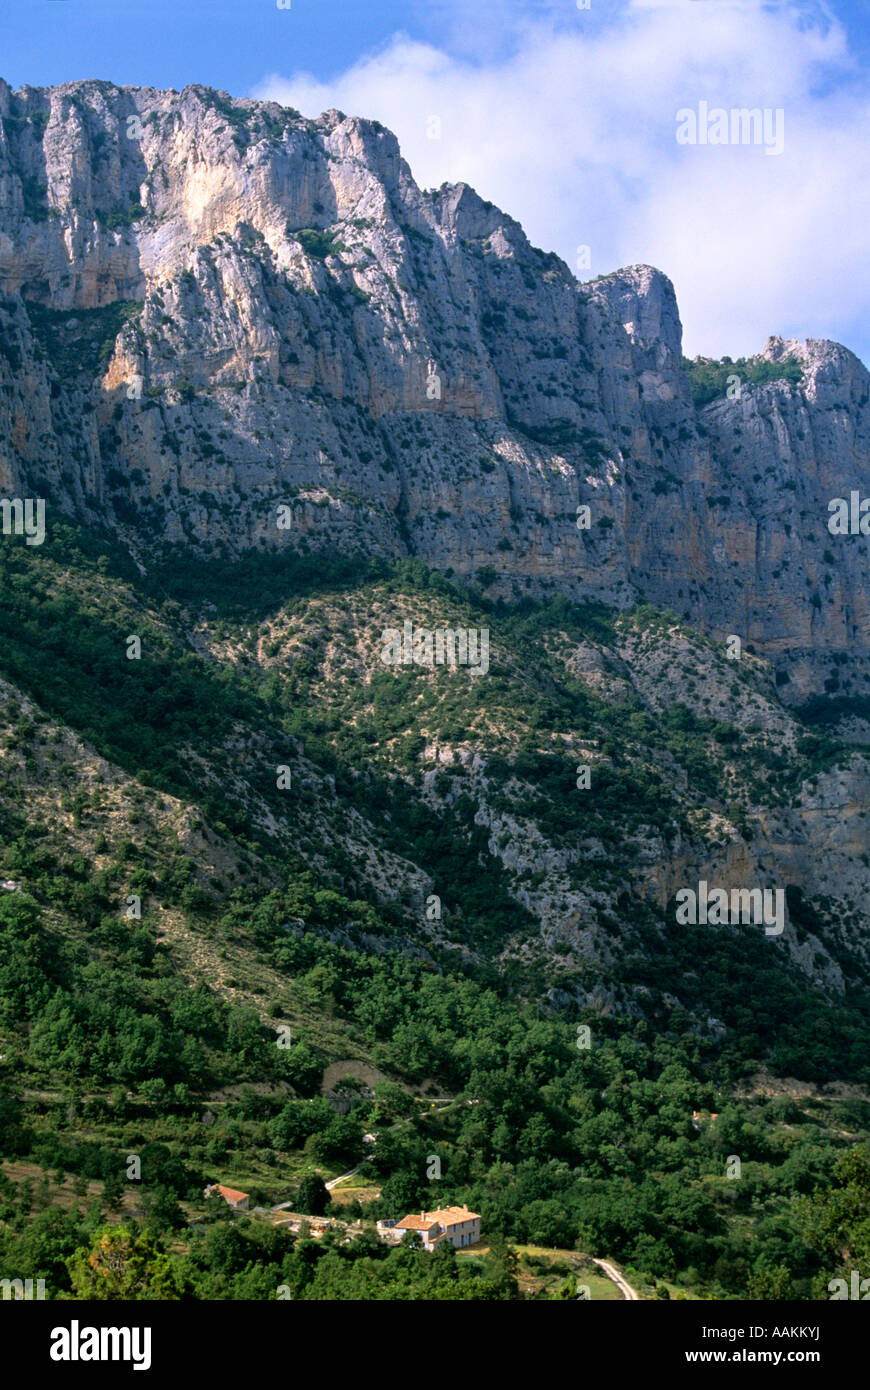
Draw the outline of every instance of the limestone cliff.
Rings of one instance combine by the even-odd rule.
[[[796,703],[819,691],[864,694],[870,674],[865,536],[828,533],[828,501],[870,491],[870,378],[854,355],[834,343],[767,341],[762,360],[799,362],[801,380],[747,381],[697,409],[681,357],[681,327],[673,287],[663,273],[640,265],[579,285],[562,261],[531,246],[517,223],[463,185],[420,191],[391,134],[376,123],[329,111],[313,122],[275,104],[240,100],[200,87],[164,92],[86,80],[51,88],[0,92],[0,492],[48,498],[49,517],[66,511],[120,530],[142,562],[163,542],[234,553],[265,546],[409,554],[507,595],[559,592],[625,607],[641,597],[672,609],[719,640],[732,633],[776,664],[786,698]],[[275,524],[280,503],[291,504],[290,525]]]

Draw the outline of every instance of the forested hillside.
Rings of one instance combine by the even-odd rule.
[[[759,661],[729,671],[714,644],[651,608],[625,614],[564,603],[506,608],[410,563],[281,567],[252,557],[250,572],[168,566],[141,577],[109,539],[68,531],[50,548],[3,547],[2,964],[3,1268],[47,1279],[53,1297],[105,1291],[82,1250],[128,1239],[140,1297],[300,1297],[517,1297],[516,1267],[503,1241],[608,1255],[626,1264],[649,1293],[825,1297],[829,1279],[856,1257],[868,1180],[867,962],[832,901],[789,885],[789,926],[781,941],[750,927],[679,926],[649,847],[712,856],[726,820],[750,847],[778,808],[792,808],[817,780],[858,756],[821,727],[784,712]],[[462,668],[378,668],[380,630],[404,616],[490,629],[493,661],[486,681]],[[379,1246],[368,1222],[453,1201],[479,1210],[492,1255],[473,1261]],[[252,1193],[252,1204],[340,1214],[354,1239],[295,1237],[263,1217],[216,1212],[202,1188],[220,1180]],[[674,653],[705,680],[662,711],[644,671]],[[362,1199],[338,1206],[314,1179],[354,1167],[366,1153],[365,1132],[378,1140],[360,1175]],[[321,1094],[325,1067],[357,1059],[383,1080],[346,1079],[331,1100]],[[577,787],[579,760],[593,768],[590,787]],[[140,636],[141,658],[126,657],[131,634]]]

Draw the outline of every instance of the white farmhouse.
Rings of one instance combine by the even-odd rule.
[[[420,1235],[422,1246],[429,1251],[444,1240],[458,1249],[470,1246],[480,1239],[480,1215],[471,1211],[465,1206],[460,1207],[454,1206],[406,1216],[392,1227],[393,1238],[400,1238],[407,1231],[413,1231]]]

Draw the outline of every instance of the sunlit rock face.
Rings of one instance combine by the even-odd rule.
[[[814,693],[865,694],[870,674],[865,535],[829,531],[831,500],[870,496],[870,383],[862,363],[836,343],[767,341],[762,359],[801,364],[801,381],[739,382],[698,410],[681,363],[681,327],[673,286],[661,272],[639,265],[581,285],[558,257],[532,248],[518,224],[463,184],[420,191],[392,134],[373,122],[331,111],[312,122],[285,108],[192,87],[179,94],[91,81],[0,93],[0,489],[119,529],[142,561],[164,541],[211,553],[275,547],[419,556],[432,567],[471,577],[504,597],[553,593],[625,607],[642,597],[687,618],[719,641],[733,634],[777,666],[783,698],[798,703]]]

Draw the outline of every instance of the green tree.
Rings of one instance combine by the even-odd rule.
[[[831,1190],[818,1192],[812,1197],[798,1196],[793,1199],[793,1208],[797,1218],[799,1230],[807,1245],[824,1257],[870,1270],[870,1145],[859,1145],[854,1147],[841,1156],[836,1165]]]
[[[322,1178],[317,1175],[306,1175],[302,1180],[299,1187],[296,1203],[297,1210],[301,1213],[314,1216],[324,1215],[331,1202],[330,1195]]]
[[[85,1300],[175,1300],[180,1298],[182,1291],[173,1261],[149,1235],[123,1227],[114,1227],[95,1232],[89,1247],[77,1250],[67,1261],[73,1298]]]
[[[489,1249],[485,1262],[488,1277],[492,1284],[495,1296],[499,1298],[513,1298],[518,1296],[518,1282],[517,1278],[518,1258],[516,1250],[499,1234],[494,1234],[489,1241]]]

